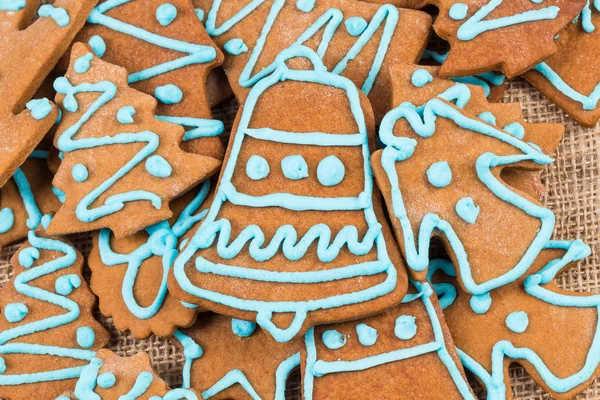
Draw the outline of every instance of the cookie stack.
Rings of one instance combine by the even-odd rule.
[[[308,399],[512,399],[508,366],[519,362],[543,390],[558,399],[573,399],[600,375],[600,296],[560,289],[554,277],[590,255],[592,249],[579,238],[555,239],[556,216],[540,202],[546,191],[541,176],[564,137],[563,124],[526,122],[518,103],[501,103],[507,79],[522,75],[583,126],[594,126],[600,117],[595,37],[600,5],[586,0],[391,0],[392,4],[344,0],[57,0],[41,5],[36,0],[0,0],[0,247],[25,240],[12,257],[13,276],[0,290],[0,399],[8,399]],[[120,332],[129,332],[138,339],[157,337],[180,348],[178,388],[172,389],[153,369],[148,355],[118,356]],[[233,103],[240,105],[234,121],[213,119],[212,111]],[[301,385],[299,396],[285,391],[293,385]],[[71,239],[93,246],[78,250]]]

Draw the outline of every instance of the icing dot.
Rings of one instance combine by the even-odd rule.
[[[196,8],[195,11],[196,15],[200,22],[202,22],[204,19],[205,14],[204,10],[200,9],[201,8]]]
[[[480,208],[474,204],[473,199],[469,197],[465,197],[460,199],[456,204],[455,208],[458,215],[465,221],[470,224],[474,224],[476,221],[480,212]]]
[[[281,162],[281,166],[284,176],[289,179],[294,180],[299,180],[304,178],[309,177],[308,166],[304,158],[300,155],[292,155],[284,158]]]
[[[496,119],[494,115],[490,112],[484,112],[480,114],[479,115],[478,117],[491,125],[496,125]]]
[[[349,18],[345,21],[345,25],[348,32],[351,36],[358,36],[362,34],[365,30],[367,28],[368,24],[364,18],[356,16]]]
[[[296,6],[299,10],[304,12],[306,13],[311,12],[314,8],[316,0],[297,0],[296,5]]]
[[[87,169],[84,164],[78,163],[73,166],[72,171],[72,175],[73,179],[77,182],[83,182],[88,179],[89,174]]]
[[[513,312],[508,315],[505,322],[507,327],[512,331],[516,333],[523,333],[527,328],[529,323],[528,314],[523,311],[516,311],[518,312]]]
[[[6,370],[6,366],[5,361],[1,356],[0,359],[0,374],[4,373]]]
[[[517,122],[514,122],[507,125],[503,128],[503,130],[520,139],[523,139],[525,131],[523,125]]]
[[[34,247],[27,247],[29,248],[22,249],[19,253],[18,257],[19,263],[22,267],[27,268],[31,267],[35,261],[41,256],[38,249]]]
[[[253,180],[261,180],[267,177],[270,171],[270,169],[267,160],[260,156],[256,155],[252,155],[248,160],[246,166],[246,173],[249,178]]]
[[[102,388],[107,389],[113,387],[116,382],[116,378],[114,374],[110,372],[106,372],[101,374],[100,374],[97,379],[97,384]]]
[[[196,359],[202,356],[203,352],[201,346],[194,342],[190,342],[192,343],[187,344],[185,349],[184,350],[184,357],[188,359]]]
[[[84,348],[88,348],[92,347],[95,341],[95,333],[92,327],[87,326],[77,328],[76,338],[77,342],[80,346]]]
[[[226,42],[224,46],[224,50],[228,53],[232,55],[239,55],[248,51],[248,47],[247,46],[243,40],[239,38],[234,38]]]
[[[104,41],[100,36],[96,35],[94,35],[89,39],[88,43],[94,52],[98,57],[102,57],[105,54],[106,50],[106,45]]]
[[[257,325],[253,322],[241,320],[233,318],[231,323],[232,325],[232,329],[233,333],[240,337],[249,337],[255,330]]]
[[[410,340],[415,336],[417,331],[417,327],[415,322],[416,318],[413,316],[406,315],[402,315],[396,319],[396,322],[394,330],[395,335],[400,339],[405,340]]]
[[[491,307],[492,301],[491,297],[489,293],[485,293],[480,295],[473,295],[470,300],[470,305],[473,311],[477,314],[485,314],[489,309]]]
[[[323,342],[328,349],[334,350],[338,349],[342,347],[346,344],[347,340],[347,336],[341,333],[336,330],[327,330],[322,334],[322,338]]]
[[[59,27],[64,27],[68,25],[70,21],[69,15],[65,9],[47,4],[40,6],[38,13],[39,17],[49,17],[53,18]]]
[[[467,5],[463,3],[456,3],[450,8],[449,12],[449,16],[454,20],[462,20],[467,17],[468,9],[468,5]]]
[[[13,227],[14,223],[14,214],[11,208],[3,208],[0,212],[0,234],[3,234],[7,232]]]
[[[28,309],[26,305],[22,303],[11,303],[6,306],[4,312],[6,320],[9,322],[14,323],[20,322],[28,313]]]
[[[35,120],[40,120],[48,116],[52,110],[52,105],[48,99],[43,98],[41,99],[34,99],[30,101],[26,104],[26,108],[31,111],[31,115]]]
[[[154,91],[154,95],[157,99],[163,103],[168,105],[173,104],[179,103],[183,97],[183,93],[179,87],[175,85],[171,84],[166,85],[157,87]]]
[[[81,284],[81,280],[79,276],[74,274],[70,274],[68,275],[62,276],[56,279],[55,284],[55,289],[57,293],[61,295],[66,296],[70,295],[75,288],[79,288]]]
[[[437,188],[442,188],[447,186],[451,183],[452,179],[452,172],[449,165],[446,161],[441,161],[433,164],[427,169],[426,173],[429,183],[433,186]]]
[[[0,0],[0,11],[8,11],[15,12],[20,10],[25,7],[26,3],[26,0]]]
[[[159,6],[156,10],[156,18],[162,26],[168,26],[176,18],[177,14],[177,8],[171,4],[166,3]]]
[[[356,329],[359,341],[363,346],[371,346],[375,344],[378,336],[378,332],[376,329],[369,326],[363,323],[357,325]]]
[[[428,71],[424,69],[419,69],[414,72],[413,73],[411,77],[411,81],[414,86],[420,88],[426,85],[427,83],[432,82],[433,78],[429,71]]]
[[[165,178],[169,177],[172,173],[172,168],[166,159],[159,155],[153,155],[146,160],[145,165],[146,170],[153,176],[160,178]]]
[[[344,179],[345,173],[345,168],[342,162],[336,156],[330,155],[322,160],[319,164],[317,170],[317,175],[319,182],[323,185],[328,187],[337,185]]]
[[[129,124],[134,122],[133,116],[136,112],[134,107],[130,106],[124,106],[119,109],[117,113],[117,119],[120,123],[125,124]]]
[[[88,71],[91,66],[91,61],[93,58],[93,54],[88,52],[84,55],[80,57],[75,61],[74,65],[74,69],[78,74],[82,74]]]
[[[45,231],[48,227],[53,218],[53,216],[49,214],[46,214],[42,216],[41,221],[42,226]]]

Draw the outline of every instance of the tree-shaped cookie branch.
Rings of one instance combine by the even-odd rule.
[[[83,368],[95,356],[95,351],[101,348],[108,342],[109,334],[91,315],[95,300],[82,276],[83,256],[66,241],[30,231],[26,242],[13,257],[11,261],[14,269],[14,276],[7,286],[0,289],[0,309],[2,313],[0,320],[0,397],[15,400],[38,398],[41,393],[46,398],[54,398],[66,390],[73,387]]]
[[[89,47],[78,43],[73,47],[70,66],[66,76],[56,79],[57,99],[63,109],[63,117],[55,137],[55,145],[62,153],[63,158],[54,180],[53,184],[67,196],[48,229],[52,234],[88,231],[108,227],[118,236],[122,237],[169,218],[172,214],[169,208],[169,202],[218,170],[221,162],[213,158],[184,152],[180,147],[184,132],[182,127],[155,119],[156,99],[127,86],[128,75],[125,69],[105,62],[95,56]]]

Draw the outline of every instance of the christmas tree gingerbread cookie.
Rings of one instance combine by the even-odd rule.
[[[188,327],[196,320],[197,308],[182,303],[167,292],[167,277],[173,261],[184,242],[179,240],[192,226],[206,215],[207,210],[201,208],[209,192],[211,182],[205,181],[198,190],[193,190],[172,202],[173,209],[176,214],[171,220],[161,222],[146,228],[146,232],[140,232],[119,240],[106,228],[93,236],[93,246],[88,262],[92,272],[91,289],[99,297],[99,308],[103,315],[112,317],[114,325],[121,331],[129,330],[138,338],[143,339],[153,334],[165,337],[171,336],[177,327]]]
[[[286,382],[291,371],[300,365],[300,350],[302,339],[298,338],[286,343],[278,343],[267,333],[263,331],[253,322],[239,320],[211,313],[202,313],[193,327],[174,333],[183,348],[185,359],[183,374],[183,387],[191,388],[202,393],[204,399],[220,400],[249,398],[256,399],[264,399],[285,400]]]
[[[600,74],[597,67],[600,56],[600,50],[597,45],[600,35],[600,2],[594,1],[587,4],[576,23],[571,24],[561,32],[557,40],[558,52],[523,75],[523,77],[529,81],[578,122],[587,127],[591,127],[595,125],[600,117],[600,108],[598,104],[600,97]]]
[[[234,92],[241,103],[245,99],[251,87],[262,78],[273,72],[276,67],[274,61],[281,51],[293,45],[306,45],[317,52],[329,71],[350,78],[370,99],[378,121],[390,107],[389,101],[391,82],[386,72],[386,67],[399,61],[417,62],[426,44],[431,25],[431,17],[424,12],[397,8],[389,4],[382,5],[346,0],[195,0],[195,4],[204,16],[207,31],[226,54],[224,66]]]
[[[376,152],[371,160],[378,185],[383,194],[398,242],[415,279],[424,281],[429,263],[429,250],[432,240],[440,239],[457,269],[461,287],[473,295],[474,308],[488,305],[490,291],[516,280],[526,272],[540,251],[554,243],[551,238],[555,222],[554,214],[539,203],[540,171],[553,160],[543,151],[553,152],[562,134],[562,127],[557,124],[527,124],[521,119],[518,105],[486,104],[482,89],[445,81],[450,87],[433,95],[427,87],[435,88],[440,85],[428,69],[420,68],[412,72],[407,82],[396,87],[397,93],[411,93],[412,101],[403,103],[386,115],[380,129],[380,138],[385,148]]]
[[[412,290],[399,305],[377,315],[350,322],[314,327],[305,336],[305,347],[302,351],[303,398],[307,400],[318,399],[338,400],[364,397],[367,393],[369,398],[408,400],[423,399],[434,400],[465,399],[476,400],[462,371],[460,362],[434,292],[428,283],[416,284],[418,290]]]
[[[221,162],[214,158],[185,152],[179,147],[184,134],[182,127],[155,118],[156,99],[127,87],[127,73],[123,68],[107,63],[96,57],[90,48],[82,44],[75,44],[71,56],[71,65],[65,77],[57,78],[54,86],[58,93],[57,99],[64,111],[55,139],[55,145],[61,153],[62,160],[53,182],[56,187],[66,195],[65,200],[53,219],[48,231],[53,234],[89,231],[102,228],[110,228],[118,238],[125,236],[171,217],[169,202],[217,171]]]
[[[181,300],[239,319],[256,322],[279,342],[289,341],[316,324],[341,321],[375,313],[400,302],[405,294],[407,282],[404,268],[385,220],[369,167],[369,155],[374,146],[374,118],[365,97],[349,79],[327,71],[316,52],[304,46],[295,46],[281,53],[277,58],[275,71],[254,86],[236,120],[225,164],[215,190],[215,197],[205,218],[186,236],[191,238],[175,261],[169,283],[169,291]],[[309,70],[291,70],[286,61],[308,61],[313,65]]]
[[[446,260],[433,260],[430,267],[430,276],[444,308],[444,313],[463,365],[474,374],[487,389],[487,400],[503,400],[511,397],[510,381],[507,368],[514,361],[523,366],[536,383],[558,400],[569,400],[591,384],[600,374],[600,294],[575,293],[558,287],[554,278],[572,262],[581,260],[590,254],[590,248],[579,240],[557,242],[553,247],[540,252],[527,274],[511,283],[492,292],[489,309],[482,313],[472,309],[470,296],[459,290],[452,264]]]
[[[97,56],[108,62],[125,68],[129,73],[128,82],[132,88],[156,97],[158,101],[156,117],[182,126],[187,130],[182,148],[187,151],[219,159],[223,158],[224,148],[218,135],[223,132],[223,123],[212,119],[205,87],[208,73],[223,62],[223,55],[207,34],[190,0],[108,0],[101,2],[91,13],[85,26],[76,37],[77,41],[89,43]]]
[[[7,286],[0,289],[0,398],[15,400],[27,400],[35,398],[54,398],[73,386],[85,366],[94,356],[96,351],[105,346],[110,334],[91,315],[95,300],[82,276],[83,256],[65,240],[45,236],[41,231],[29,231],[28,240],[10,260],[14,270],[14,276]],[[42,225],[47,227],[48,217],[44,217]]]

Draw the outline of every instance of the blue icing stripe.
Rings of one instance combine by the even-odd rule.
[[[202,22],[204,20],[205,14],[204,10],[200,9],[201,8],[196,8],[195,11],[197,18]]]
[[[466,18],[468,11],[468,5],[463,3],[457,3],[453,4],[449,11],[449,16],[454,20],[462,20]]]
[[[600,99],[600,82],[589,95],[584,95],[576,90],[564,81],[562,77],[555,72],[547,63],[543,62],[534,67],[534,70],[541,74],[560,92],[572,100],[581,104],[584,110],[594,110],[597,106],[598,102]]]
[[[55,282],[55,289],[57,293],[61,295],[66,296],[70,295],[74,289],[79,288],[81,284],[81,279],[78,275],[70,274],[71,275],[60,276]]]
[[[314,8],[316,1],[317,0],[296,0],[296,6],[299,10],[304,12],[307,13],[311,12]]]
[[[125,124],[130,124],[134,122],[133,116],[134,116],[136,112],[134,107],[130,106],[123,106],[118,110],[117,115],[117,119],[120,123]]]
[[[446,161],[440,161],[433,164],[427,169],[426,173],[429,183],[433,186],[437,188],[442,188],[448,186],[452,181],[452,173],[451,169],[449,165]]]
[[[516,333],[521,333],[525,332],[529,324],[528,314],[523,311],[517,311],[509,314],[506,319],[506,326],[512,331]]]
[[[253,180],[261,180],[267,177],[270,171],[270,169],[267,160],[260,156],[256,155],[252,155],[248,160],[246,167],[246,173],[249,178]]]
[[[3,234],[7,232],[13,227],[14,223],[14,213],[12,209],[10,208],[4,208],[0,210],[0,234]]]
[[[363,18],[357,16],[346,19],[345,23],[346,29],[351,36],[358,36],[362,34],[366,29],[368,25],[367,21]]]
[[[72,176],[75,181],[80,183],[86,181],[88,178],[89,174],[88,170],[86,166],[80,163],[78,163],[73,166],[71,173],[72,171]]]
[[[416,320],[414,316],[404,315],[400,315],[396,320],[394,331],[395,335],[400,339],[405,340],[410,340],[416,335],[417,331],[417,326],[415,320]]]
[[[243,338],[248,337],[255,331],[256,327],[256,323],[248,321],[245,321],[233,318],[231,324],[233,333],[238,336]]]
[[[424,86],[428,83],[432,82],[433,78],[429,71],[428,71],[424,69],[418,69],[412,74],[411,78],[411,82],[415,87],[420,88]]]
[[[116,378],[114,374],[110,372],[105,372],[98,376],[97,381],[97,385],[101,387],[101,388],[108,389],[112,387],[113,387],[116,382]]]
[[[149,174],[155,177],[160,178],[166,178],[172,175],[172,168],[166,159],[159,155],[153,155],[148,158],[145,163],[145,167]]]
[[[76,73],[82,74],[86,72],[90,69],[91,65],[91,62],[94,56],[92,53],[88,53],[84,55],[79,57],[74,63],[74,69]]]
[[[182,388],[190,388],[191,384],[191,372],[192,364],[194,360],[200,358],[203,354],[203,350],[192,338],[178,330],[174,332],[174,336],[181,344],[183,348],[183,352],[185,360],[183,369],[182,373],[183,381]]]
[[[343,163],[335,155],[330,155],[320,161],[317,170],[317,176],[320,183],[325,186],[329,187],[334,186],[338,184],[344,179],[345,173],[345,168]]]
[[[496,124],[496,119],[492,112],[484,112],[480,114],[479,113],[478,118],[479,118],[490,124],[495,126]]]
[[[78,344],[82,347],[87,349],[93,346],[95,342],[95,332],[91,327],[87,326],[77,328],[76,339]]]
[[[104,40],[98,35],[94,35],[89,39],[88,43],[92,49],[95,54],[99,57],[101,57],[105,54],[106,50],[106,44]]]
[[[336,330],[327,330],[322,334],[322,338],[324,345],[328,348],[332,350],[336,350],[341,348],[346,345],[347,340],[347,336],[341,333]]]
[[[517,122],[513,122],[502,128],[502,129],[507,132],[520,139],[524,139],[525,130],[522,124],[521,124]]]
[[[7,321],[11,323],[16,323],[21,321],[28,313],[28,308],[25,304],[21,303],[10,303],[6,305],[4,311],[4,315]]]
[[[30,101],[26,104],[26,108],[31,111],[31,114],[34,119],[39,120],[46,118],[52,110],[52,105],[48,99],[43,98],[41,99],[35,99]]]
[[[371,327],[363,323],[361,323],[356,326],[356,329],[359,341],[363,346],[372,346],[376,343],[378,335],[377,329]]]
[[[154,95],[157,99],[163,103],[168,105],[175,104],[179,103],[183,97],[183,93],[181,89],[177,86],[173,84],[169,84],[157,87],[154,91]]]
[[[284,158],[281,162],[281,166],[284,176],[289,179],[294,180],[298,180],[306,178],[309,176],[308,166],[304,158],[300,155],[292,155]]]
[[[465,197],[460,199],[456,204],[455,209],[457,214],[465,221],[470,224],[474,224],[476,221],[480,212],[480,208],[474,204],[473,199],[469,197]]]
[[[0,11],[10,11],[14,12],[18,11],[22,9],[26,6],[26,0],[0,0]]]
[[[228,53],[232,55],[239,55],[245,53],[249,50],[243,39],[238,38],[234,38],[227,41],[224,45],[224,50]]]
[[[156,8],[156,18],[160,25],[165,26],[170,25],[177,16],[177,8],[169,3],[165,3]]]
[[[38,13],[39,17],[50,17],[54,19],[58,26],[62,27],[66,27],[70,22],[70,18],[66,10],[62,8],[53,6],[49,4],[44,4],[39,8]]]

